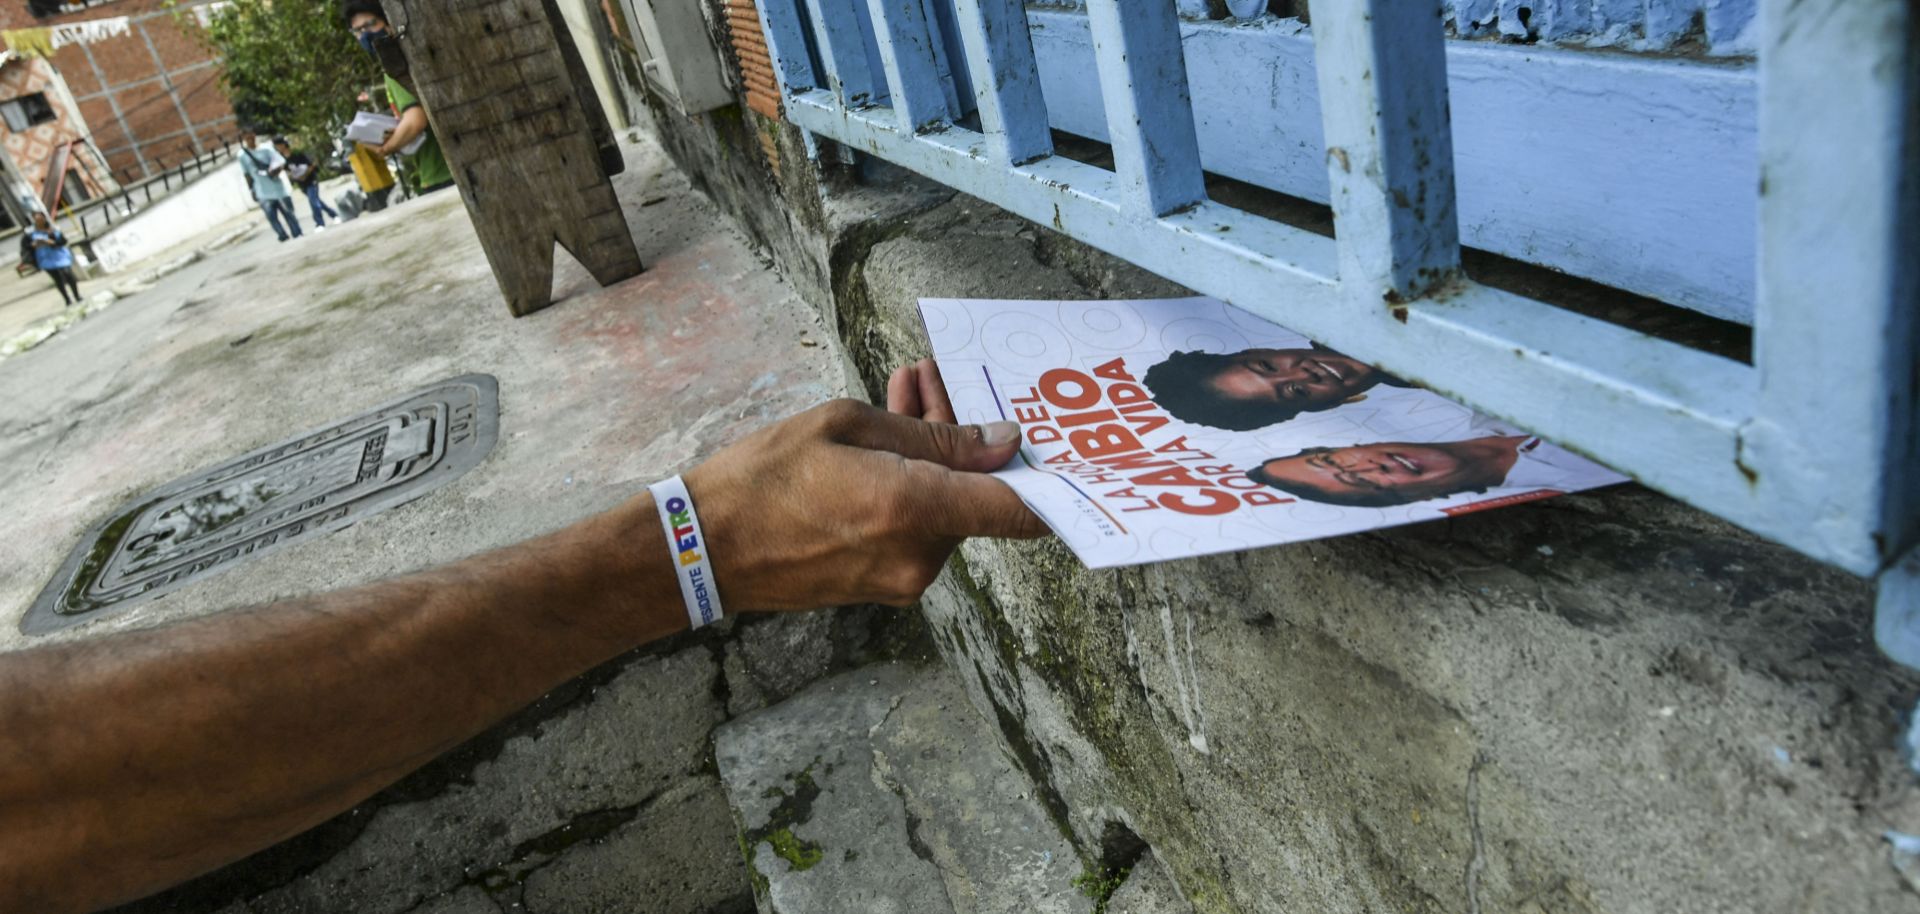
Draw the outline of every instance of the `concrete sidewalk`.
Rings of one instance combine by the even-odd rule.
[[[457,194],[424,197],[284,245],[262,230],[0,365],[0,495],[11,508],[0,522],[0,650],[144,626],[400,573],[530,537],[610,506],[764,424],[845,392],[847,375],[834,337],[647,140],[627,146],[628,170],[616,182],[648,272],[605,290],[561,252],[554,307],[517,321],[508,315]],[[780,698],[834,667],[866,659],[866,610],[747,621],[613,664],[351,813],[281,848],[132,910],[312,911],[535,910],[548,865],[564,868],[575,843],[611,861],[569,876],[566,897],[646,911],[747,910],[753,902],[710,759],[706,733],[730,715]],[[473,371],[498,377],[501,409],[499,444],[478,468],[432,495],[209,578],[139,607],[47,637],[22,636],[17,621],[85,529],[138,493],[187,473],[358,412],[448,377]],[[664,832],[682,849],[665,855],[616,850],[658,844]]]

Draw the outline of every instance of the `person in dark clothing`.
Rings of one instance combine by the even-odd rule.
[[[325,203],[321,196],[319,185],[319,171],[312,159],[305,152],[293,152],[286,137],[274,137],[273,146],[286,160],[286,174],[302,192],[306,195],[317,230],[324,229],[326,215],[338,221],[340,217],[339,213]]]
[[[36,212],[33,217],[34,227],[26,236],[31,245],[35,264],[53,279],[67,305],[78,304],[82,301],[77,281],[72,270],[73,257],[64,234],[54,226],[44,212]]]

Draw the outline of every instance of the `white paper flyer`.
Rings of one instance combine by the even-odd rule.
[[[1020,457],[999,473],[1090,568],[1114,567],[1314,539],[1468,513],[1624,481],[1604,467],[1212,298],[1056,302],[923,299],[920,304],[936,359],[960,423],[1018,420],[1024,437]]]

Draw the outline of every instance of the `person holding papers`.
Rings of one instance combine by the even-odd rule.
[[[66,304],[72,306],[82,302],[77,282],[72,271],[73,257],[64,234],[54,226],[45,212],[37,211],[33,213],[33,226],[24,238],[31,247],[34,263],[54,281]]]
[[[365,144],[382,158],[400,153],[423,136],[425,141],[411,155],[409,165],[420,193],[431,193],[453,185],[453,177],[437,139],[433,137],[425,109],[414,95],[389,75],[385,85],[389,100],[398,117],[398,123],[377,146],[370,143]],[[389,27],[383,7],[378,0],[348,0],[343,6],[343,17],[349,30],[367,53],[373,54],[376,41],[389,33]]]
[[[338,221],[339,213],[325,204],[320,195],[318,170],[307,153],[292,151],[288,140],[284,137],[275,137],[272,142],[276,151],[286,159],[286,174],[306,196],[317,231],[324,230],[325,216],[331,215]]]
[[[248,182],[250,193],[263,210],[280,241],[285,242],[289,237],[298,238],[302,235],[288,189],[281,177],[286,168],[286,161],[279,153],[270,148],[257,148],[257,134],[249,129],[241,133],[242,148],[238,157],[242,171]],[[284,229],[281,222],[283,216],[287,224]]]

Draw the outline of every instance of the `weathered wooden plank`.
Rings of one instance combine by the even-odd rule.
[[[591,91],[584,65],[552,0],[455,0],[390,8],[406,56],[405,67],[446,156],[497,281],[514,315],[521,316],[551,305],[553,245],[562,244],[603,286],[636,275],[643,269],[609,177],[623,167],[608,120]]]

